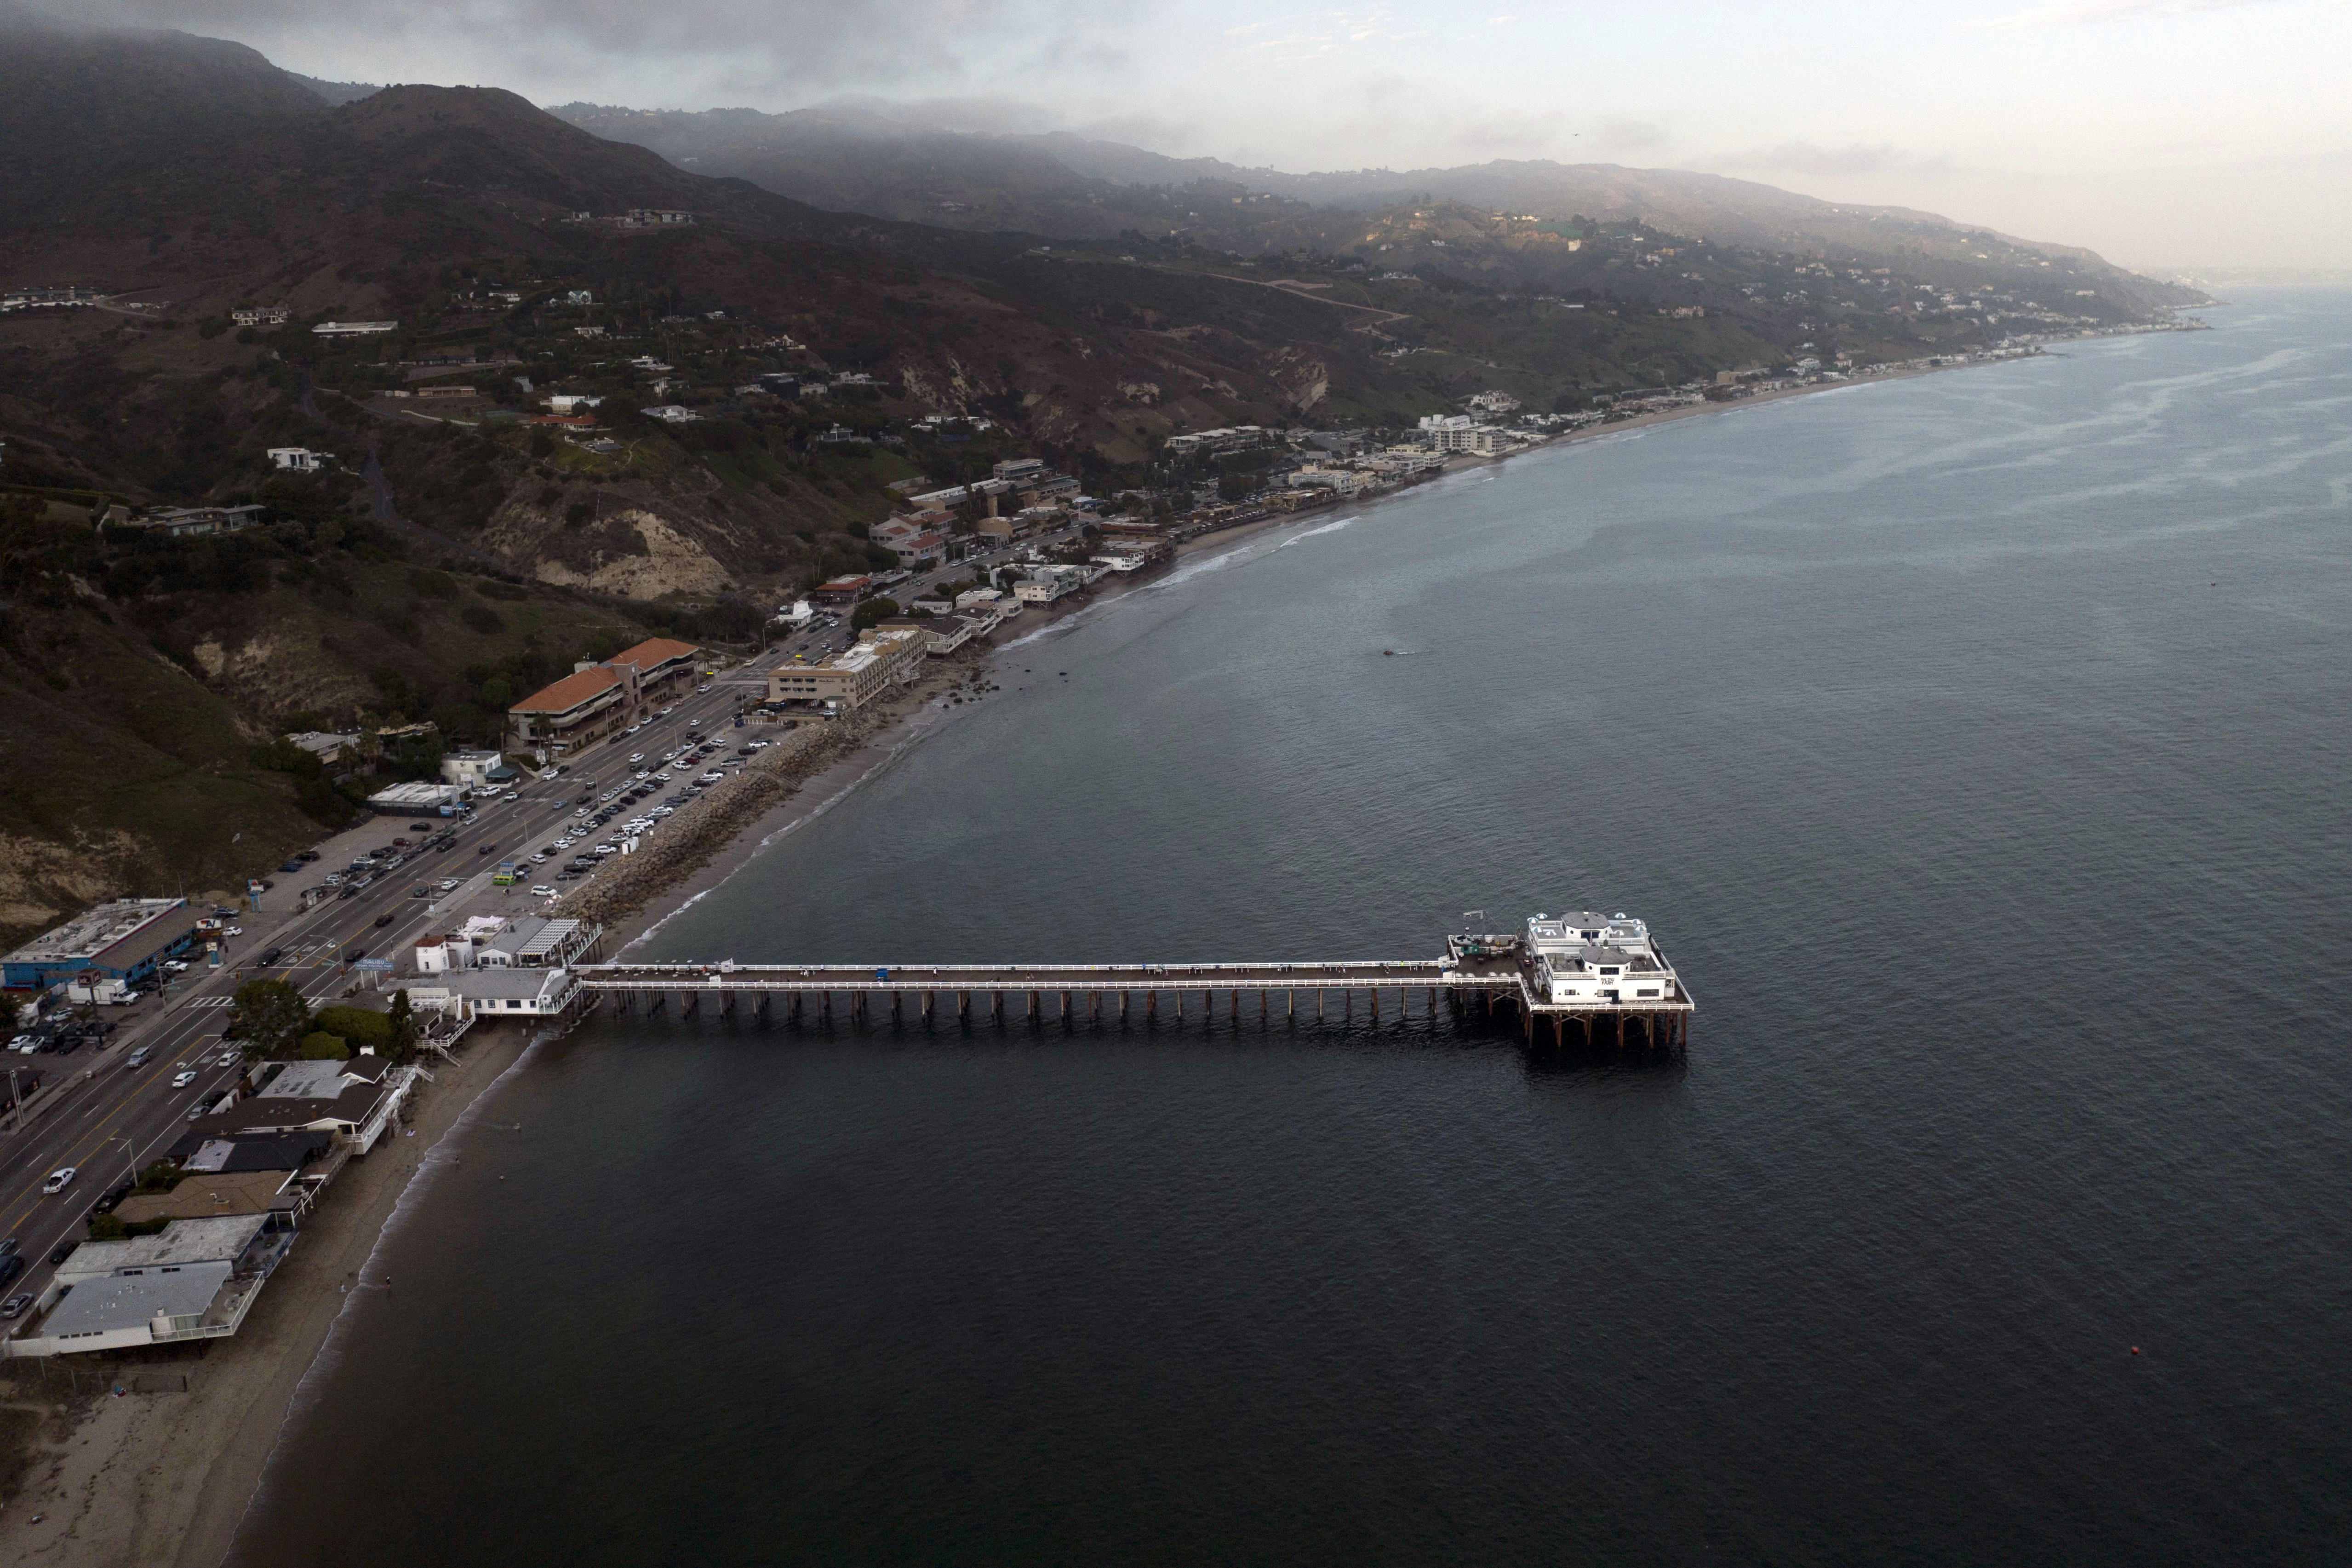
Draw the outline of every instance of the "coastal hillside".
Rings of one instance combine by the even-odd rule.
[[[663,112],[574,102],[551,111],[601,136],[646,146],[685,169],[743,180],[818,206],[982,231],[1017,229],[1066,239],[1181,239],[1248,256],[1307,247],[1338,254],[1381,255],[1379,228],[1435,204],[1534,224],[1645,227],[1694,241],[1821,262],[1934,269],[1966,287],[2003,272],[2002,262],[2063,264],[2134,309],[2193,303],[2196,290],[2129,273],[2075,246],[2025,240],[1913,208],[1832,203],[1758,183],[1693,172],[1513,159],[1465,166],[1299,174],[1205,158],[1177,158],[1072,133],[991,134],[938,130],[870,106],[834,105],[771,115],[745,109]],[[1455,259],[1431,252],[1412,258],[1414,265],[1456,272]]]
[[[432,726],[442,743],[496,744],[504,705],[582,659],[654,633],[752,651],[776,606],[826,578],[898,563],[872,532],[915,494],[1034,458],[1084,493],[1163,516],[1270,484],[1271,453],[1181,457],[1171,438],[1221,426],[1332,432],[1377,448],[1477,399],[1545,418],[1592,417],[1622,397],[1750,382],[1792,365],[1868,367],[2054,333],[2158,322],[2170,301],[2094,259],[1987,237],[1869,266],[1704,237],[1601,204],[1558,220],[1445,198],[1370,211],[1228,183],[1116,185],[1063,141],[908,136],[855,115],[558,118],[502,89],[312,84],[241,46],[171,32],[94,32],[0,10],[0,935],[44,924],[107,889],[194,886],[264,869],[352,803],[271,744],[313,725]],[[774,133],[803,201],[691,150],[719,126],[743,150]],[[162,510],[247,507],[235,532],[184,537],[142,526]]]

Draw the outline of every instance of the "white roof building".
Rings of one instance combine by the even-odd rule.
[[[287,1212],[174,1221],[157,1235],[120,1241],[84,1243],[59,1267],[31,1325],[5,1346],[7,1355],[35,1357],[137,1347],[234,1335],[266,1279],[290,1247],[297,1229],[290,1205]]]

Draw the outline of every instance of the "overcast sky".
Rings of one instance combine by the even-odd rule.
[[[1718,170],[1838,200],[1905,203],[2034,237],[2086,244],[2129,266],[2352,266],[2352,0],[1948,0],[1927,4],[1747,0],[1490,0],[1329,9],[1189,0],[45,0],[52,10],[238,38],[290,68],[336,79],[501,84],[543,104],[582,99],[641,107],[789,109],[847,94],[967,101],[972,116],[1085,131],[1171,153],[1296,169],[1418,166],[1534,157]]]

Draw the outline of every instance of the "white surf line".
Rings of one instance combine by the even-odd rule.
[[[1345,529],[1359,521],[1361,514],[1355,514],[1311,528],[1284,540],[1277,549],[1286,549],[1307,539]]]

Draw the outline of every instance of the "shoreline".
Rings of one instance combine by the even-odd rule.
[[[435,1079],[413,1096],[399,1134],[344,1167],[235,1338],[171,1350],[7,1363],[10,1402],[43,1409],[21,1490],[0,1512],[0,1544],[12,1561],[72,1568],[111,1568],[133,1563],[213,1568],[226,1557],[292,1420],[300,1396],[401,1206],[478,1105],[528,1053],[536,1031],[494,1025],[471,1035],[457,1064],[435,1064]]]
[[[614,960],[735,875],[773,840],[821,815],[929,736],[948,716],[938,711],[932,700],[965,672],[1081,614],[1169,578],[1166,571],[1104,584],[1076,601],[1035,609],[1036,624],[1013,627],[1012,637],[949,659],[855,720],[828,721],[831,726],[856,724],[854,732],[828,728],[820,737],[847,743],[828,748],[822,766],[797,774],[752,817],[740,822],[715,844],[698,838],[682,856],[688,863],[681,873],[645,890],[606,921],[601,959]],[[1846,381],[1781,388],[1733,401],[1654,411],[1551,437],[1507,454],[1456,457],[1436,474],[1370,495],[1334,499],[1196,536],[1177,544],[1171,565],[1288,526],[1313,523],[1324,515],[1354,505],[1370,507],[1455,475],[1584,442],[1703,416],[1735,415],[1748,408],[1792,399],[2039,357],[2035,355],[1935,366],[1910,366]]]
[[[211,1568],[226,1557],[298,1412],[304,1388],[335,1343],[349,1284],[360,1279],[417,1184],[493,1089],[525,1060],[535,1035],[530,1029],[484,1026],[456,1068],[442,1066],[410,1107],[415,1132],[348,1166],[236,1338],[186,1352],[118,1358],[73,1369],[13,1363],[13,1394],[49,1405],[32,1467],[17,1497],[0,1510],[0,1540],[15,1561],[67,1565],[162,1563]],[[750,864],[771,843],[822,815],[957,717],[938,700],[1018,645],[1170,575],[1166,571],[1102,584],[1081,596],[1025,613],[1009,637],[940,661],[858,715],[788,732],[708,800],[692,830],[562,900],[562,913],[585,913],[606,925],[600,957],[617,958]],[[1769,403],[2008,361],[1904,368],[1846,382],[1781,388],[1726,403],[1659,410],[1564,433],[1495,457],[1457,456],[1433,475],[1368,496],[1341,497],[1182,541],[1171,565],[1355,505],[1366,507],[1449,476],[1586,440]],[[186,1389],[109,1397],[110,1385],[150,1375]]]

